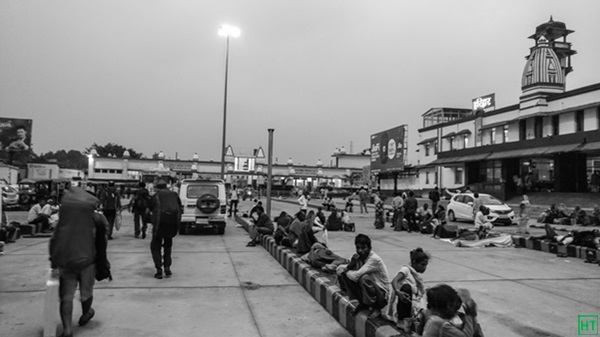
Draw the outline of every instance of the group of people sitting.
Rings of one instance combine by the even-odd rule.
[[[569,225],[598,226],[600,226],[600,208],[597,204],[590,215],[578,205],[574,207],[573,211],[569,212],[565,204],[561,203],[558,207],[554,204],[550,204],[552,205],[540,215],[537,221],[540,223],[552,224]]]

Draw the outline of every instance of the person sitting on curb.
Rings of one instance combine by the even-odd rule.
[[[268,235],[272,235],[274,232],[274,227],[273,223],[269,217],[261,208],[256,208],[251,214],[251,218],[255,224],[249,226],[249,230],[250,242],[248,242],[247,247],[252,247],[256,246],[257,241],[259,234]]]
[[[590,216],[590,225],[595,226],[600,226],[600,207],[597,205],[596,204]]]
[[[550,207],[541,214],[537,221],[539,223],[554,223],[554,220],[559,218],[560,216],[560,212],[554,203],[550,205]]]
[[[356,255],[355,253],[348,264],[343,264],[337,267],[336,271],[340,288],[347,293],[350,300],[355,300],[359,303],[351,313],[355,315],[362,310],[370,308],[369,318],[375,318],[381,314],[381,310],[387,305],[387,301],[390,285],[387,269],[381,257],[372,251],[371,239],[367,236],[363,234],[358,234],[355,238]]]
[[[39,232],[49,232],[50,228],[49,227],[50,222],[49,221],[49,216],[41,211],[46,206],[46,200],[42,198],[39,202],[33,205],[30,209],[28,215],[28,220],[27,218],[28,223],[32,225],[36,225]]]
[[[467,290],[460,290],[461,295],[453,288],[445,284],[439,284],[427,290],[427,317],[422,334],[423,337],[441,337],[464,336],[483,336],[481,329],[476,318],[477,314],[476,305]],[[464,313],[460,312],[461,308]]]
[[[277,245],[281,244],[282,239],[285,237],[289,234],[289,228],[293,220],[285,211],[282,211],[279,216],[275,218],[275,221],[277,225],[277,227],[273,236]]]
[[[391,283],[393,290],[390,294],[388,309],[386,315],[396,322],[397,328],[407,333],[414,331],[413,324],[420,310],[424,309],[424,305],[420,302],[425,294],[425,286],[420,274],[424,273],[431,258],[431,256],[421,248],[416,248],[410,252],[410,265],[403,265]]]
[[[576,205],[573,211],[570,216],[571,220],[571,225],[576,225],[589,226],[590,224],[590,219],[585,211],[578,205]]]

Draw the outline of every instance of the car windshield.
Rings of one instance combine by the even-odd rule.
[[[503,203],[499,200],[492,196],[488,195],[480,195],[481,200],[484,205],[502,205]]]
[[[197,198],[201,196],[206,194],[210,194],[214,196],[218,196],[218,186],[216,185],[189,185],[187,191],[187,198]]]

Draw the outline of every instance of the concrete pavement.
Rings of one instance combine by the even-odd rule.
[[[133,238],[133,217],[127,212],[123,212],[123,228],[114,234],[115,240],[109,241],[109,259],[112,265],[113,281],[96,283],[94,306],[97,315],[87,326],[74,328],[75,336],[89,337],[138,336],[260,336],[333,336],[346,337],[351,335],[316,303],[289,274],[260,247],[244,247],[248,240],[247,233],[230,219],[224,236],[202,233],[175,237],[173,256],[173,278],[159,280],[153,279],[154,269],[149,249],[150,238],[143,240]],[[42,336],[42,310],[48,264],[47,255],[48,238],[23,238],[6,246],[5,255],[0,257],[0,336],[5,337],[23,337]],[[74,325],[82,311],[77,303],[74,312]],[[10,212],[9,219],[18,217],[15,212]]]
[[[417,233],[393,232],[388,223],[382,231],[373,227],[373,213],[366,214],[352,213],[351,217],[357,225],[357,232],[329,232],[329,247],[337,254],[348,257],[354,253],[353,239],[356,233],[365,233],[372,238],[373,248],[385,261],[391,278],[403,264],[409,263],[409,251],[419,246],[430,252],[433,258],[423,276],[427,286],[443,283],[469,289],[479,308],[479,319],[486,336],[577,336],[578,314],[600,314],[600,308],[600,267],[588,264],[577,258],[561,258],[539,251],[514,248],[459,248],[445,242]],[[295,213],[299,206],[289,203],[275,202],[271,216],[275,216],[282,210]]]

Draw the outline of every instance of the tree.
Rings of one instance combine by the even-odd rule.
[[[86,153],[90,153],[92,149],[95,149],[99,156],[104,157],[108,157],[109,155],[114,156],[121,158],[126,150],[129,151],[130,158],[134,158],[139,159],[144,155],[137,152],[131,148],[125,148],[124,146],[114,143],[109,142],[105,145],[99,145],[95,143],[90,147],[85,150]]]
[[[80,169],[80,170],[87,169],[88,165],[88,161],[85,155],[79,151],[75,150],[69,150],[68,152],[64,150],[59,150],[55,152],[51,152],[43,153],[36,159],[44,163],[55,162],[59,167],[63,168]]]

